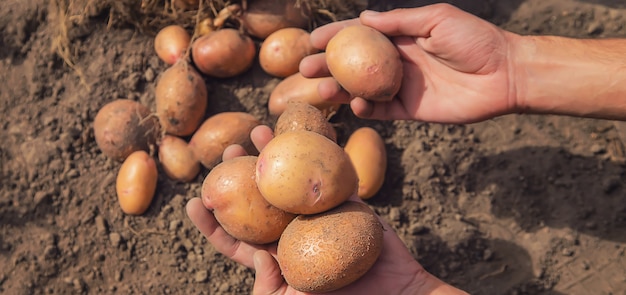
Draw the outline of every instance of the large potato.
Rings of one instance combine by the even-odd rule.
[[[288,213],[269,204],[260,193],[255,182],[255,174],[256,156],[241,156],[224,161],[212,169],[203,182],[202,191],[202,201],[206,208],[212,210],[215,217],[225,230],[232,236],[242,241],[255,244],[264,244],[278,240],[283,231],[295,215]]]
[[[384,182],[387,164],[387,158],[385,145],[383,140],[379,134],[375,129],[368,127],[361,127],[353,132],[348,139],[344,148],[355,167],[359,180],[358,196],[364,199],[368,199],[375,195],[380,189]]]
[[[209,76],[221,78],[227,78],[236,76],[245,72],[252,66],[256,53],[256,47],[251,38],[235,29],[230,28],[226,28],[210,32],[195,40],[192,45],[192,58],[199,71]]]
[[[354,167],[349,158],[342,148],[330,139],[316,132],[303,130],[288,132],[278,135],[269,142],[260,153],[256,168],[256,178],[259,189],[267,201],[280,209],[296,214],[314,214],[328,210],[342,203],[357,192],[358,180]]]
[[[145,106],[135,101],[124,99],[119,99],[108,103],[99,110],[94,120],[94,134],[96,142],[103,154],[118,161],[122,161],[133,152],[140,150],[149,151],[152,146],[156,143],[157,136],[159,133],[159,125],[157,120],[151,116],[150,110]]]
[[[330,102],[322,98],[319,94],[318,90],[320,82],[333,78],[328,77],[318,78],[306,78],[299,72],[286,78],[277,84],[275,88],[271,92],[268,104],[269,113],[272,115],[277,116],[282,114],[286,108],[289,101],[294,101],[305,102],[310,104],[321,110],[324,115],[328,116],[335,112],[339,108],[340,104],[335,102]]]
[[[187,136],[192,134],[199,126],[205,114],[208,101],[206,85],[202,77],[190,65],[185,62],[179,62],[167,69],[162,75],[157,83],[155,91],[156,112],[164,131],[170,134],[180,136]]]
[[[197,160],[201,162],[203,166],[210,169],[220,162],[225,148],[232,144],[239,144],[243,146],[249,154],[256,154],[257,152],[250,139],[250,133],[253,128],[260,124],[260,121],[250,114],[243,112],[224,112],[209,117],[198,129],[194,134],[189,142],[189,146]]]
[[[383,34],[370,27],[357,25],[345,27],[332,37],[326,48],[326,59],[329,71],[341,86],[353,96],[375,101],[390,101],[400,89],[403,72],[403,68],[399,53],[392,42]]]
[[[264,39],[274,32],[283,28],[292,27],[305,28],[310,20],[310,11],[307,5],[304,5],[296,0],[257,0],[253,1],[248,1],[247,9],[243,13],[240,19],[244,28],[249,35],[262,39]]]
[[[383,227],[374,212],[366,204],[348,201],[336,208],[316,215],[300,215],[289,224],[283,233],[278,243],[277,252],[277,259],[284,278],[289,285],[298,291],[319,293],[332,291],[348,285],[360,278],[373,266],[382,251],[383,237]]]
[[[274,133],[277,136],[283,133],[290,131],[304,130],[316,132],[321,134],[336,142],[336,132],[333,126],[326,118],[321,111],[308,103],[302,102],[290,101],[284,113],[280,115],[275,124]]]

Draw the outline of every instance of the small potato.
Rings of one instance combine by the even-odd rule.
[[[183,10],[189,10],[198,9],[199,0],[172,0],[172,6],[175,8]]]
[[[310,20],[310,11],[307,5],[297,4],[297,0],[257,0],[253,1],[248,1],[248,7],[243,13],[240,19],[244,28],[249,35],[256,37],[260,39],[264,39],[277,30],[288,27],[292,27],[305,28],[308,24]]]
[[[255,182],[255,174],[256,156],[243,156],[227,160],[214,167],[204,180],[202,188],[202,200],[206,208],[212,210],[215,217],[225,230],[232,236],[242,241],[255,244],[266,244],[278,240],[283,231],[295,216],[277,208],[269,204],[260,193]]]
[[[256,46],[250,37],[241,33],[236,29],[226,28],[211,32],[195,40],[192,46],[192,57],[195,64],[199,71],[210,76],[220,78],[227,78],[236,76],[245,72],[252,66],[256,53]]]
[[[399,53],[394,45],[385,35],[370,27],[359,25],[344,28],[331,38],[326,47],[326,59],[329,71],[339,84],[354,97],[359,97],[374,101],[389,101],[396,95],[400,88],[403,75],[403,67]]]
[[[303,102],[289,101],[286,110],[280,116],[275,124],[274,135],[277,136],[283,133],[290,131],[304,130],[316,132],[325,136],[335,142],[337,141],[335,128],[329,122],[319,109],[307,103]]]
[[[94,120],[93,128],[96,142],[103,154],[118,161],[122,161],[134,151],[142,150],[149,151],[152,146],[156,143],[156,139],[159,132],[159,125],[157,119],[152,117],[149,109],[145,106],[135,101],[124,99],[119,99],[110,102],[103,106],[98,112]]]
[[[130,154],[122,164],[119,170],[116,181],[116,190],[120,207],[124,213],[132,215],[142,215],[149,207],[155,194],[158,178],[158,173],[156,164],[154,160],[149,154],[144,151],[137,151]]]
[[[380,189],[384,182],[387,164],[387,158],[385,145],[383,140],[379,134],[375,129],[368,127],[361,127],[353,132],[350,136],[344,148],[351,160],[356,170],[359,181],[358,196],[363,199],[368,199],[375,195]]]
[[[375,263],[380,255],[383,245],[383,227],[374,212],[366,204],[349,201],[329,211],[314,215],[301,215],[297,217],[287,226],[278,242],[277,251],[277,260],[286,282],[293,288],[302,292],[324,293],[339,289],[352,283],[362,277]]]
[[[158,57],[167,64],[172,65],[176,63],[183,55],[186,49],[189,47],[191,38],[188,32],[182,27],[178,25],[169,25],[160,30],[155,37],[154,42],[154,46]]]
[[[295,101],[306,102],[321,110],[325,116],[329,116],[339,108],[340,104],[338,103],[326,101],[320,97],[318,90],[319,83],[324,80],[333,79],[328,77],[320,78],[306,78],[299,72],[286,78],[277,84],[271,93],[268,104],[269,114],[276,116],[280,116],[285,109],[288,101]]]
[[[170,134],[180,136],[187,136],[192,134],[198,127],[204,118],[208,101],[206,85],[202,77],[191,66],[186,63],[178,63],[165,70],[157,83],[155,91],[156,112],[164,131]]]
[[[274,137],[264,148],[259,155],[256,168],[256,179],[258,187],[262,194],[269,203],[285,211],[296,214],[313,214],[325,211],[335,207],[357,193],[358,183],[356,172],[349,158],[342,148],[330,139],[316,132],[301,130],[287,132]]]
[[[267,37],[262,44],[259,51],[259,62],[263,70],[267,73],[274,76],[284,78],[292,75],[298,72],[300,61],[307,56],[320,51],[311,45],[309,33],[303,29],[290,27],[281,29],[276,31]]]
[[[195,156],[206,168],[210,169],[220,162],[225,148],[232,144],[239,144],[243,146],[250,155],[258,154],[250,139],[250,133],[253,128],[260,124],[260,121],[250,114],[243,112],[224,112],[209,117],[198,129],[194,134],[189,142],[189,146]]]
[[[166,175],[171,179],[183,182],[190,182],[195,179],[199,172],[201,167],[199,161],[196,159],[188,145],[184,140],[178,137],[170,135],[165,135],[160,141],[159,145],[158,156],[160,162]]]

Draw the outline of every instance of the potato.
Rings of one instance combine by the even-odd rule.
[[[343,28],[328,42],[326,49],[326,59],[329,71],[341,86],[353,96],[375,101],[389,101],[396,95],[400,88],[403,74],[403,66],[398,51],[392,42],[385,35],[370,27],[357,25]]]
[[[235,238],[245,242],[256,244],[264,244],[277,241],[284,230],[295,215],[288,213],[269,204],[260,193],[255,182],[255,174],[256,156],[242,156],[227,160],[214,167],[204,180],[202,188],[202,201],[206,208],[212,210],[215,217],[225,231]]]
[[[251,38],[235,29],[230,28],[226,28],[211,32],[195,40],[192,46],[192,57],[195,64],[199,71],[210,76],[220,78],[227,78],[236,76],[245,72],[252,66],[256,53],[256,47]]]
[[[306,5],[296,5],[297,0],[257,0],[253,1],[248,1],[248,6],[240,18],[241,23],[248,34],[260,39],[264,39],[277,30],[288,27],[292,27],[305,28],[308,24],[310,20],[310,11]]]
[[[358,182],[356,172],[349,158],[342,148],[330,139],[316,132],[301,130],[287,132],[274,137],[264,148],[260,153],[256,168],[256,178],[258,187],[262,194],[269,203],[285,211],[296,214],[314,214],[328,210],[342,203],[357,192]]]
[[[154,160],[149,154],[144,151],[136,151],[129,155],[122,164],[118,172],[116,180],[116,191],[120,207],[124,213],[132,215],[142,215],[149,207],[155,194],[158,178],[158,173],[156,164]]]
[[[257,152],[250,139],[250,133],[253,128],[260,124],[259,120],[250,114],[243,112],[224,112],[209,117],[199,128],[194,134],[189,142],[189,146],[196,158],[207,168],[211,169],[221,161],[222,154],[226,147],[232,144],[240,144],[247,150],[248,154],[255,155]]]
[[[307,56],[319,52],[319,50],[313,47],[309,39],[310,35],[308,32],[300,28],[289,27],[278,30],[268,36],[261,45],[259,52],[259,62],[263,70],[267,73],[274,76],[284,78],[294,74],[298,72],[300,61]]]
[[[286,109],[278,119],[275,125],[274,132],[275,136],[276,136],[289,131],[306,130],[316,132],[323,135],[336,142],[336,131],[319,109],[307,103],[290,101]]]
[[[366,204],[348,201],[336,208],[316,215],[301,215],[295,218],[287,227],[279,240],[277,250],[277,260],[286,282],[297,291],[320,293],[336,290],[352,283],[364,275],[374,264],[380,255],[383,245],[383,227],[374,212]]]
[[[186,63],[177,63],[166,70],[161,76],[156,86],[155,92],[156,112],[162,127],[166,133],[179,136],[187,136],[192,134],[198,127],[204,118],[208,101],[206,85],[203,79],[191,66]]]
[[[157,120],[151,116],[150,110],[145,106],[135,101],[124,99],[117,99],[106,104],[99,110],[94,120],[93,128],[96,142],[103,154],[118,161],[122,161],[134,151],[142,150],[149,151],[152,146],[156,143],[156,139],[159,132],[159,125]]]
[[[167,64],[172,65],[178,61],[183,55],[190,44],[191,37],[187,31],[182,26],[176,25],[169,25],[160,30],[155,37],[154,42],[154,46],[158,57]]]
[[[164,135],[159,143],[158,158],[166,175],[171,179],[183,182],[190,182],[195,179],[199,172],[201,167],[199,162],[193,154],[186,141],[178,137],[170,135]]]
[[[348,139],[344,148],[351,160],[357,173],[359,179],[358,196],[363,199],[368,199],[375,195],[380,189],[384,182],[387,164],[387,157],[385,145],[382,138],[375,129],[368,127],[361,127],[353,132]]]
[[[324,80],[333,79],[328,77],[320,78],[306,78],[299,72],[286,78],[277,84],[277,85],[271,92],[268,104],[269,113],[272,115],[277,116],[281,115],[284,111],[288,101],[295,101],[306,102],[321,110],[325,116],[329,116],[339,108],[340,104],[333,102],[329,102],[321,98],[318,91],[319,83]]]
[[[198,8],[199,0],[172,0],[172,6],[177,9],[186,10],[193,10]]]

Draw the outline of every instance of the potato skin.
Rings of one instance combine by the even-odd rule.
[[[366,204],[349,201],[329,211],[314,215],[301,215],[295,218],[287,227],[279,240],[277,248],[277,260],[283,275],[287,283],[296,290],[304,292],[322,293],[339,289],[352,283],[364,275],[374,264],[382,252],[383,236],[383,227],[374,212]]]
[[[186,141],[181,138],[171,135],[165,135],[159,142],[158,158],[166,175],[171,179],[183,182],[190,182],[195,179],[199,172],[201,167],[199,161],[195,158]]]
[[[206,119],[190,139],[189,146],[197,160],[205,167],[210,169],[220,162],[225,148],[232,144],[239,144],[243,146],[250,155],[255,155],[257,152],[250,139],[250,133],[253,128],[260,124],[260,121],[250,114],[243,112],[221,112]]]
[[[202,201],[206,208],[212,210],[214,215],[224,230],[237,239],[246,242],[256,244],[264,244],[277,241],[285,228],[296,215],[288,213],[269,204],[260,193],[255,182],[255,174],[256,156],[243,156],[227,160],[219,164],[212,169],[204,180],[202,188]]]
[[[167,64],[172,65],[176,63],[183,55],[186,49],[189,47],[191,38],[189,34],[182,26],[176,25],[169,25],[160,30],[155,37],[154,42],[155,51],[160,59]]]
[[[187,136],[192,134],[199,126],[205,114],[208,101],[206,85],[202,77],[191,66],[186,63],[177,63],[164,71],[157,83],[155,91],[156,112],[162,127],[166,133],[178,136]]]
[[[309,104],[303,102],[289,101],[286,109],[277,120],[274,130],[274,135],[277,136],[283,133],[290,131],[304,130],[316,132],[325,136],[335,142],[337,141],[336,135],[337,137],[336,131],[330,122],[325,117],[320,110]]]
[[[309,16],[310,12],[306,5],[301,5],[296,8],[296,0],[284,0],[262,1],[249,1],[247,10],[243,14],[240,19],[244,28],[249,35],[256,37],[260,39],[264,39],[277,30],[288,27],[292,27],[305,28],[308,24],[310,20]]]
[[[287,132],[274,137],[264,148],[259,155],[256,168],[256,179],[258,187],[262,194],[269,203],[285,211],[296,214],[314,214],[328,210],[342,203],[357,192],[358,182],[355,170],[348,156],[339,145],[321,134],[312,131],[300,130]]]
[[[356,170],[359,180],[358,196],[363,199],[368,199],[374,196],[380,189],[384,182],[387,165],[387,157],[385,145],[383,140],[379,134],[375,129],[368,127],[361,127],[352,133],[345,144],[344,149],[350,158]]]
[[[121,209],[127,214],[134,215],[142,215],[149,207],[155,194],[158,178],[158,173],[155,161],[146,151],[136,151],[129,155],[120,167],[116,180],[116,191]]]
[[[353,96],[375,101],[389,101],[396,95],[400,88],[403,74],[403,66],[398,51],[390,40],[380,32],[370,27],[359,25],[345,27],[328,41],[326,49],[326,60],[330,72],[340,85]]]
[[[276,31],[268,36],[263,42],[259,51],[259,62],[263,70],[267,73],[274,76],[283,78],[298,73],[300,61],[307,56],[320,51],[311,45],[310,38],[310,34],[306,31],[300,28],[288,27]]]
[[[149,151],[151,146],[155,145],[157,136],[159,133],[159,125],[156,118],[149,118],[151,112],[147,107],[135,101],[124,99],[117,99],[106,104],[99,110],[94,120],[93,126],[95,139],[98,146],[106,156],[121,162],[134,151],[142,150]]]
[[[292,101],[306,102],[321,110],[325,116],[328,116],[339,108],[340,104],[339,103],[329,102],[321,98],[318,91],[319,82],[329,79],[334,79],[329,77],[319,78],[307,78],[298,72],[286,78],[277,84],[275,88],[271,92],[268,104],[269,113],[274,116],[278,116],[282,114],[286,108],[287,102]]]
[[[256,46],[250,37],[241,33],[236,29],[226,28],[211,32],[195,40],[192,45],[192,58],[199,71],[210,76],[220,78],[227,78],[236,76],[245,72],[252,66],[256,53]]]

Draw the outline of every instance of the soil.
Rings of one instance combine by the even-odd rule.
[[[183,210],[187,200],[198,195],[205,170],[192,183],[184,184],[170,180],[161,172],[156,195],[150,209],[142,216],[123,215],[116,199],[114,182],[119,163],[106,158],[95,144],[92,125],[98,109],[115,98],[135,99],[154,109],[154,87],[159,74],[167,67],[154,54],[152,36],[132,26],[110,26],[108,11],[93,13],[68,29],[70,67],[57,51],[59,15],[46,0],[23,1],[7,0],[0,15],[0,163],[0,294],[249,294],[255,274],[216,252],[190,223]],[[334,118],[341,143],[358,126],[372,126],[383,134],[389,157],[388,173],[382,190],[367,202],[395,228],[417,260],[435,275],[474,294],[626,294],[626,221],[624,145],[626,126],[618,122],[553,116],[511,115],[472,125],[447,125],[400,121],[388,122],[360,120],[344,107]],[[617,0],[528,0],[458,1],[448,1],[505,29],[524,34],[547,34],[588,38],[626,37],[626,4]],[[208,115],[230,110],[249,112],[268,125],[276,120],[267,114],[267,97],[278,79],[266,76],[257,64],[240,78],[206,81],[210,94]],[[371,7],[381,10],[434,3],[427,1],[371,1]]]

